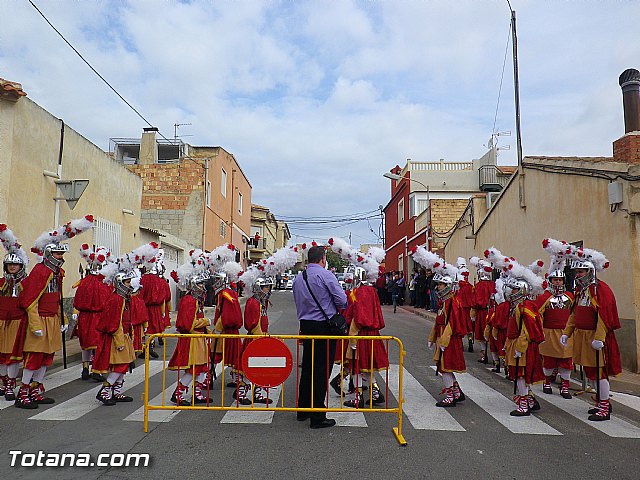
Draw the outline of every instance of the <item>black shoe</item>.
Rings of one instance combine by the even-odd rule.
[[[339,372],[330,382],[330,385],[338,395],[341,395],[341,376]]]
[[[496,373],[500,373],[501,372],[501,368],[499,363],[497,363],[491,371]]]
[[[381,392],[378,397],[379,398],[375,398],[372,400],[372,404],[377,405],[385,403],[385,398],[383,394]]]
[[[158,338],[158,344],[159,346],[163,346],[164,344],[164,340],[162,338]]]
[[[336,425],[336,420],[332,419],[325,418],[325,419],[318,423],[311,423],[310,426],[311,429],[318,429],[323,428],[332,427]]]
[[[298,412],[296,416],[297,421],[305,421],[310,419],[311,417],[311,413],[305,412]]]
[[[472,352],[474,351],[473,347],[473,343],[471,342],[469,342],[468,347],[468,352]]]
[[[592,415],[598,412],[599,411],[599,407],[595,407],[588,410],[588,414]],[[609,405],[609,413],[612,413],[613,409],[611,402]]]
[[[92,372],[90,376],[91,379],[95,382],[102,382],[106,381],[105,377],[102,375],[95,372]]]
[[[533,398],[534,403],[532,407],[531,405],[529,408],[529,411],[537,411],[541,409],[541,407],[537,399]]]
[[[150,349],[149,354],[150,357],[154,359],[160,358],[159,357],[158,353],[156,353],[154,349]]]
[[[510,416],[520,417],[525,416],[530,416],[530,411],[528,410],[524,412],[522,412],[516,409],[516,410],[510,412]]]
[[[543,387],[543,393],[548,394],[552,394],[553,392],[551,385],[544,384]]]
[[[599,415],[594,413],[595,414],[591,414],[588,418],[589,421],[603,421],[610,420],[610,413],[609,411],[606,415],[602,416]]]
[[[455,398],[455,402],[461,402],[466,400],[466,397],[464,393],[460,390],[460,394],[458,398]]]
[[[87,367],[83,367],[81,375],[81,379],[84,380],[88,380],[90,377],[89,369]]]

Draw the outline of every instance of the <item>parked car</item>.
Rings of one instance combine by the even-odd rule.
[[[295,275],[289,275],[286,284],[285,288],[288,290],[292,289],[293,285],[293,282],[295,278]]]

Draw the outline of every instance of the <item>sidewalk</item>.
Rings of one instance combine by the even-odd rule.
[[[640,396],[640,374],[634,373],[624,369],[621,374],[616,377],[610,378],[611,390],[614,392],[623,393]],[[419,309],[409,306],[404,305],[399,307],[406,311],[427,319],[435,322],[435,313],[427,311],[423,309]],[[575,372],[571,375],[578,380],[580,380],[579,372]]]

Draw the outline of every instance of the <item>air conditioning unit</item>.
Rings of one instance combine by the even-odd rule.
[[[486,198],[487,210],[491,209],[492,207],[495,203],[500,195],[501,192],[487,192],[486,194]]]

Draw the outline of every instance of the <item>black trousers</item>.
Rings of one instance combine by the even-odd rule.
[[[298,400],[298,407],[305,408],[326,408],[325,400],[327,392],[328,379],[335,356],[336,340],[303,340],[302,368],[299,385]],[[300,334],[305,335],[331,335],[326,321],[320,321],[300,320]],[[326,412],[311,412],[311,423],[317,423],[323,421],[326,417]],[[313,406],[311,402],[311,393],[312,379],[313,381]],[[313,363],[313,379],[312,376],[312,361]],[[312,341],[314,345],[312,356]]]

